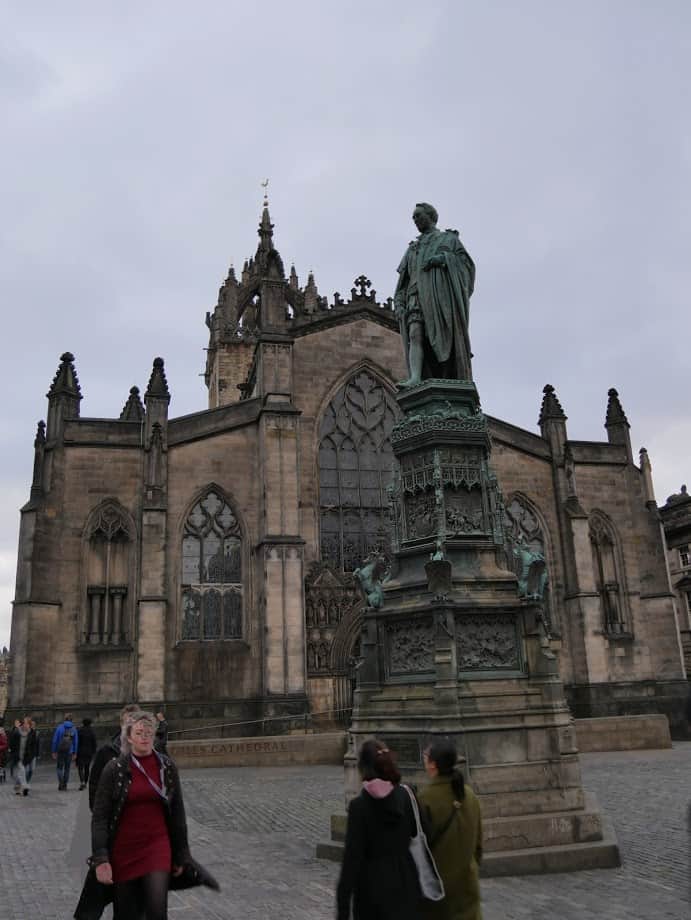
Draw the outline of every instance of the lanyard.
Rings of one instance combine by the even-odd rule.
[[[162,761],[158,757],[158,753],[156,756],[159,760],[160,766],[160,785],[154,781],[143,767],[137,758],[133,753],[130,755],[134,764],[145,777],[151,786],[161,798],[166,799],[164,780],[164,769]]]

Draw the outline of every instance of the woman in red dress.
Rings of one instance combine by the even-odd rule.
[[[171,873],[178,876],[189,859],[186,822],[178,772],[171,759],[153,750],[156,725],[154,715],[138,712],[125,727],[123,753],[104,768],[97,790],[92,819],[92,846],[96,877],[102,884],[114,884],[114,915],[131,920],[167,920],[167,897]]]

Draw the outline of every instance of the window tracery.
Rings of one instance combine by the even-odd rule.
[[[127,512],[117,502],[109,500],[93,511],[86,526],[86,581],[87,607],[83,640],[90,645],[116,646],[126,642],[129,617],[131,561],[134,536]]]
[[[390,483],[393,458],[390,436],[398,414],[396,405],[382,384],[366,371],[362,370],[356,374],[340,389],[326,409],[319,431],[319,458],[321,549],[321,560],[339,571],[352,572],[371,552],[389,549],[390,539],[387,487]]]
[[[605,633],[618,634],[629,632],[625,610],[625,597],[623,587],[623,579],[616,536],[611,525],[602,515],[596,512],[591,515],[589,529],[596,587],[600,600],[603,628]]]
[[[186,640],[212,640],[241,638],[243,629],[242,538],[240,526],[230,506],[216,490],[210,489],[193,507],[185,523],[182,545],[182,608],[181,639]]]
[[[506,506],[504,516],[505,542],[508,563],[519,579],[519,585],[525,580],[525,596],[541,596],[543,601],[543,610],[549,629],[558,631],[553,614],[550,587],[550,573],[548,569],[547,550],[547,540],[541,520],[535,510],[523,496],[515,494]],[[537,560],[542,559],[542,563],[531,565],[529,572],[525,572],[525,549]]]

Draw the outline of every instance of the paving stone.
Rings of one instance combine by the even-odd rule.
[[[287,917],[305,920],[325,920],[334,916],[334,888],[339,867],[313,858],[315,843],[327,837],[331,813],[342,808],[342,770],[328,767],[234,768],[184,771],[183,782],[193,852],[220,880],[223,890],[219,896],[204,889],[170,895],[170,920],[269,920]],[[691,913],[687,814],[691,771],[691,743],[677,743],[671,750],[589,754],[582,757],[584,783],[611,817],[616,828],[624,862],[621,868],[569,874],[485,880],[482,884],[485,920],[687,920]],[[80,884],[66,865],[65,854],[70,845],[80,796],[76,784],[67,792],[58,792],[51,765],[40,766],[29,798],[14,796],[10,782],[0,788],[0,916],[5,920],[64,920],[72,915]]]

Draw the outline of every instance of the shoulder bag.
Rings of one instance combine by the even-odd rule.
[[[420,887],[423,897],[432,901],[441,901],[445,896],[444,886],[435,863],[422,828],[417,801],[410,787],[403,785],[410,799],[416,823],[417,835],[410,840],[409,849],[417,869]]]

